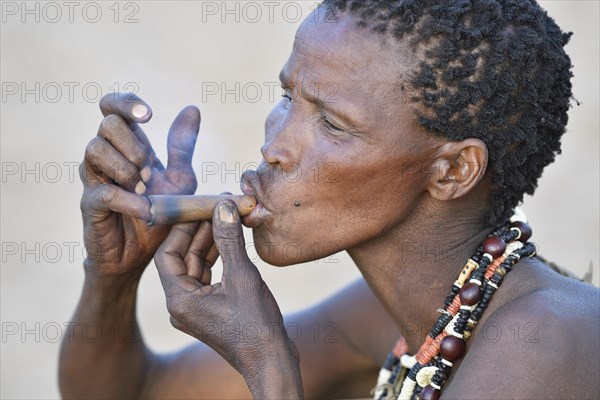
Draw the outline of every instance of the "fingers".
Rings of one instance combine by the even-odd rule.
[[[134,194],[127,191],[122,188],[112,184],[104,184],[92,189],[84,194],[81,206],[84,210],[107,211],[119,213],[131,216],[148,222],[151,220],[150,207],[150,203],[147,197]]]
[[[90,141],[86,148],[85,155],[85,163],[88,171],[95,170],[97,176],[103,174],[110,178],[124,188],[130,191],[136,190],[136,186],[141,179],[140,173],[137,167],[116,149],[107,140],[102,137],[96,137]],[[84,180],[84,184],[93,184],[90,180]],[[144,192],[138,188],[137,192],[141,194]],[[89,177],[86,173],[82,178]]]
[[[97,134],[105,139],[126,158],[134,164],[140,169],[146,166],[147,161],[149,155],[149,151],[146,145],[142,144],[135,134],[130,130],[128,125],[123,118],[115,114],[111,114],[104,118]]]
[[[100,99],[100,109],[104,116],[107,116],[115,113],[127,121],[142,123],[147,122],[152,116],[152,111],[148,104],[147,104],[133,93],[109,93]]]
[[[214,259],[212,262],[207,262],[206,257],[210,253],[214,243],[212,236],[212,227],[209,221],[202,221],[199,227],[190,243],[185,259],[188,275],[195,277],[198,280],[204,283],[203,278],[206,270],[210,269],[214,263]]]
[[[184,223],[174,225],[169,234],[155,255],[155,261],[163,286],[168,294],[180,288],[188,291],[192,291],[202,286],[197,278],[188,274],[188,267],[184,259],[193,240],[198,227],[198,223]]]
[[[251,262],[247,254],[245,247],[245,243],[239,214],[234,203],[228,200],[219,203],[215,209],[213,216],[213,238],[223,261],[223,283],[230,280],[233,274],[238,275],[244,271],[249,272],[257,269]]]
[[[199,110],[193,106],[188,106],[181,111],[175,119],[169,131],[167,144],[168,150],[168,160],[167,169],[186,170],[190,168],[195,145],[198,134],[201,119]]]

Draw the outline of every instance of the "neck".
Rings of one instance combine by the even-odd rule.
[[[437,309],[444,306],[444,301],[449,293],[453,283],[469,258],[493,228],[481,223],[480,216],[469,219],[460,218],[460,214],[449,212],[447,216],[433,215],[426,211],[412,213],[410,221],[406,221],[378,237],[349,250],[349,254],[360,270],[371,289],[390,314],[406,339],[411,353],[416,352],[439,316]]]

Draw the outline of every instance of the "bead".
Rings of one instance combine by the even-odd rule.
[[[408,353],[408,346],[406,341],[404,337],[401,335],[399,339],[397,341],[392,352],[395,357],[399,358],[404,354]]]
[[[430,367],[425,367],[421,369],[417,375],[416,380],[417,384],[422,387],[426,387],[430,384],[432,379],[436,372],[437,372],[438,368],[434,366],[428,366]]]
[[[388,353],[388,354],[384,363],[383,368],[389,371],[391,371],[395,363],[396,357],[393,353]]]
[[[440,358],[442,364],[446,366],[451,367],[453,366],[453,363],[443,358]]]
[[[419,396],[419,400],[438,400],[440,397],[440,391],[433,388],[432,386],[428,385],[428,386],[424,387]]]
[[[474,305],[480,301],[481,297],[480,287],[475,283],[466,283],[462,288],[459,293],[460,299],[462,304],[470,306]]]
[[[486,283],[490,286],[494,288],[494,289],[498,289],[498,287],[493,281],[489,281],[489,279]]]
[[[404,380],[400,393],[398,397],[398,400],[410,400],[411,398],[416,385],[416,381],[409,376]]]
[[[478,266],[478,265],[474,260],[470,259],[469,259],[463,269],[459,275],[459,276],[454,284],[458,286],[460,285],[464,285],[464,284],[471,274]]]
[[[442,340],[440,344],[440,353],[443,358],[452,362],[457,360],[461,358],[464,354],[466,348],[466,344],[464,340],[454,336],[449,335]]]
[[[479,279],[475,278],[472,278],[469,282],[469,283],[474,284],[481,287],[482,283]]]
[[[416,360],[415,356],[409,356],[408,354],[404,354],[401,358],[401,363],[402,367],[409,369],[410,369],[416,364]]]
[[[528,224],[521,221],[516,221],[511,224],[511,226],[518,229],[521,233],[521,234],[518,240],[522,242],[527,242],[527,241],[532,235],[532,230],[530,226]]]
[[[483,243],[483,250],[494,258],[500,257],[504,252],[506,245],[504,241],[498,237],[493,236],[487,238]]]

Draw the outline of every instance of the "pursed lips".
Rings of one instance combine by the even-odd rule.
[[[255,208],[248,216],[242,217],[242,221],[246,227],[254,228],[263,223],[266,219],[272,215],[270,211],[261,203],[261,192],[255,189],[255,184],[260,185],[259,178],[257,172],[249,169],[242,174],[240,182],[240,190],[246,195],[250,195],[255,197],[257,201],[257,204]]]

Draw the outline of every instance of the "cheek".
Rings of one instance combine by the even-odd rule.
[[[277,207],[272,219],[254,230],[255,241],[259,255],[268,262],[275,265],[286,265],[313,260],[347,249],[372,238],[399,223],[410,213],[420,192],[418,180],[414,179],[414,174],[405,175],[402,171],[402,165],[397,160],[378,157],[352,160],[346,157],[336,161],[316,161],[326,159],[321,153],[308,158],[295,173],[283,174],[269,189],[269,197]]]

